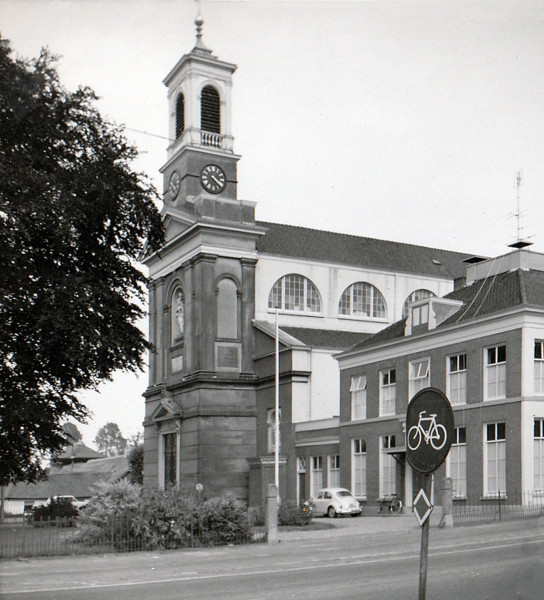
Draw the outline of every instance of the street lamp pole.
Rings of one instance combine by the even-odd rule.
[[[274,453],[275,484],[277,492],[278,504],[280,500],[279,485],[279,450],[280,434],[279,425],[280,423],[279,416],[279,338],[278,308],[276,308],[275,347],[275,425],[275,455]]]

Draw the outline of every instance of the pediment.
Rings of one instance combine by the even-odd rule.
[[[156,423],[159,422],[182,417],[182,411],[179,407],[171,398],[167,398],[163,397],[159,402],[158,406],[156,407],[151,416],[151,420]]]

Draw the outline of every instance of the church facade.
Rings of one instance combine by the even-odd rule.
[[[292,501],[301,500],[320,487],[333,484],[350,487],[349,472],[342,470],[340,450],[340,373],[335,356],[402,318],[412,302],[449,293],[463,282],[466,254],[256,220],[256,204],[237,197],[237,164],[231,120],[231,93],[236,66],[215,57],[202,41],[202,21],[198,18],[196,46],[179,60],[164,81],[168,91],[170,139],[166,162],[161,171],[164,179],[164,203],[162,211],[166,233],[164,248],[144,259],[149,271],[149,335],[155,351],[150,354],[149,385],[145,393],[144,486],[162,488],[173,485],[189,489],[200,483],[209,497],[229,492],[255,506],[261,503],[265,486],[274,481],[276,444],[275,427],[276,388],[279,388],[279,441],[280,497]],[[363,389],[365,380],[354,382]]]

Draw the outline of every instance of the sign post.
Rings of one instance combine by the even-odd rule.
[[[431,496],[432,474],[444,461],[449,451],[454,431],[454,422],[453,413],[450,402],[442,391],[435,388],[425,388],[414,395],[408,406],[406,418],[406,437],[407,459],[413,469],[424,476],[423,485],[416,497],[414,504],[414,511],[422,529],[420,563],[419,586],[419,593],[418,600],[425,600],[426,596],[427,565],[430,517],[433,508],[430,500]]]

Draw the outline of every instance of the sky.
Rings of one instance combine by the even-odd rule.
[[[238,198],[257,202],[257,219],[492,256],[502,254],[519,235],[533,242],[532,250],[544,253],[544,0],[481,1],[415,0],[346,1],[176,0],[0,0],[0,33],[20,57],[35,57],[44,46],[60,57],[58,71],[66,89],[89,85],[99,96],[98,108],[104,117],[127,128],[126,136],[142,153],[133,168],[146,172],[161,192],[164,186],[158,169],[166,162],[167,112],[166,89],[161,82],[180,57],[191,50],[195,42],[194,20],[199,10],[204,20],[204,42],[218,58],[237,64],[233,90],[233,128],[236,153],[242,156],[238,166]],[[99,427],[110,421],[117,422],[125,437],[141,431],[147,376],[122,373],[96,391],[80,395],[94,415],[87,425],[77,425],[90,446]]]

